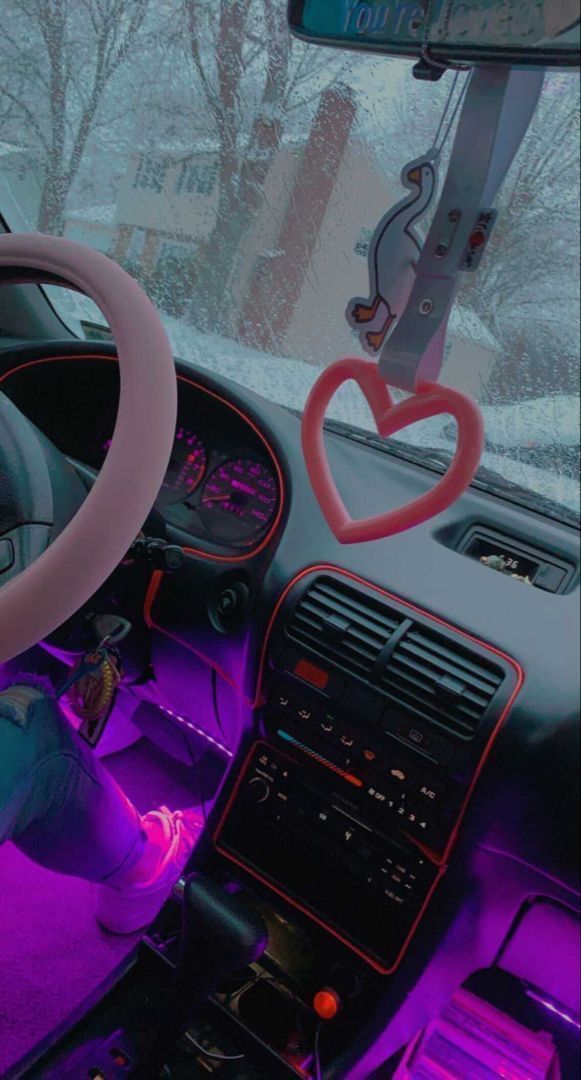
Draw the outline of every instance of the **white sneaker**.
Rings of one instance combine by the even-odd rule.
[[[148,926],[158,913],[179,878],[198,839],[203,825],[203,819],[199,811],[194,809],[172,811],[163,806],[144,815],[142,819],[145,829],[155,838],[154,843],[159,849],[159,857],[154,873],[143,881],[133,880],[131,884],[114,886],[100,885],[96,886],[96,899],[95,916],[100,925],[111,933],[120,934],[131,934]]]

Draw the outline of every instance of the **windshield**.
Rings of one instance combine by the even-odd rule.
[[[177,356],[227,376],[278,403],[300,410],[319,370],[341,356],[360,354],[358,335],[344,317],[349,299],[367,295],[367,250],[376,223],[403,194],[400,170],[431,147],[452,84],[450,72],[433,84],[413,79],[411,62],[313,47],[288,37],[285,0],[182,0],[0,0],[3,30],[0,45],[0,209],[9,227],[58,233],[105,251],[134,275],[156,303]],[[497,200],[499,214],[478,272],[463,274],[448,333],[442,382],[473,394],[483,408],[487,437],[481,483],[571,520],[579,505],[579,75],[556,71],[548,75],[535,116]],[[430,464],[441,467],[454,448],[453,422],[437,418],[399,433],[393,449],[430,450]],[[92,303],[64,289],[48,290],[63,320],[85,337],[103,336],[102,317]],[[329,415],[351,428],[375,431],[369,410],[353,384],[347,384],[332,402]],[[441,155],[445,165],[451,137]]]

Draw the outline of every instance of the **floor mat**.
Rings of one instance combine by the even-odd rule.
[[[116,938],[100,930],[93,917],[91,886],[85,882],[55,874],[34,864],[9,843],[0,849],[0,1077],[40,1040],[48,1035],[121,961],[139,937]],[[173,761],[145,740],[106,759],[106,764],[141,812],[163,803],[173,809],[196,804],[200,800],[192,770]]]

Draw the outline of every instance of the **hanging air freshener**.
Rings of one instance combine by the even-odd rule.
[[[401,182],[411,193],[387,211],[375,229],[370,242],[368,254],[369,296],[352,298],[346,308],[346,318],[352,328],[358,330],[361,347],[374,357],[380,352],[392,326],[404,310],[412,287],[417,260],[422,250],[422,243],[414,228],[431,207],[437,188],[437,175],[438,161],[451,129],[466,88],[466,83],[461,91],[440,144],[438,142],[453,99],[459,77],[456,73],[431,150],[405,165],[401,173]]]
[[[368,268],[370,289],[368,298],[355,297],[349,302],[346,312],[347,319],[352,329],[359,329],[360,346],[371,355],[378,355],[392,325],[404,309],[412,286],[416,261],[421,251],[421,243],[413,228],[430,207],[437,185],[436,160],[425,155],[404,166],[401,175],[402,185],[411,190],[411,194],[391,208],[380,221],[371,238],[368,255]]]
[[[301,432],[303,452],[312,487],[329,526],[340,544],[385,538],[426,521],[456,502],[476,474],[484,444],[484,427],[479,407],[469,396],[437,383],[444,357],[447,326],[461,271],[474,268],[478,260],[471,248],[483,246],[495,218],[491,205],[528,127],[542,87],[543,71],[476,67],[466,81],[453,107],[443,138],[437,143],[448,115],[459,75],[455,77],[431,151],[403,168],[402,181],[412,192],[384,215],[373,235],[368,258],[370,286],[368,298],[355,297],[348,303],[346,315],[351,326],[358,330],[363,349],[379,357],[379,364],[357,358],[342,359],[326,368],[315,382],[304,409]],[[324,426],[328,403],[342,384],[348,380],[355,381],[368,401],[380,436],[387,437],[418,421],[446,414],[453,415],[458,427],[457,446],[448,469],[431,490],[404,505],[353,521],[339,494],[326,453]],[[437,183],[436,164],[462,102],[463,106],[445,181],[426,239],[422,245],[413,227],[433,202]],[[412,396],[394,405],[388,386],[406,391]]]

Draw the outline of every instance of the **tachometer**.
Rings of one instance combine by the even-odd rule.
[[[196,489],[203,477],[206,467],[207,459],[205,447],[196,433],[182,426],[178,426],[169,465],[158,497],[158,503],[165,507],[181,502],[185,499]]]
[[[251,459],[242,458],[227,461],[216,469],[206,480],[202,493],[200,509],[209,531],[224,541],[239,542],[250,540],[268,527],[276,511],[279,495],[277,481],[271,470],[263,464]]]

